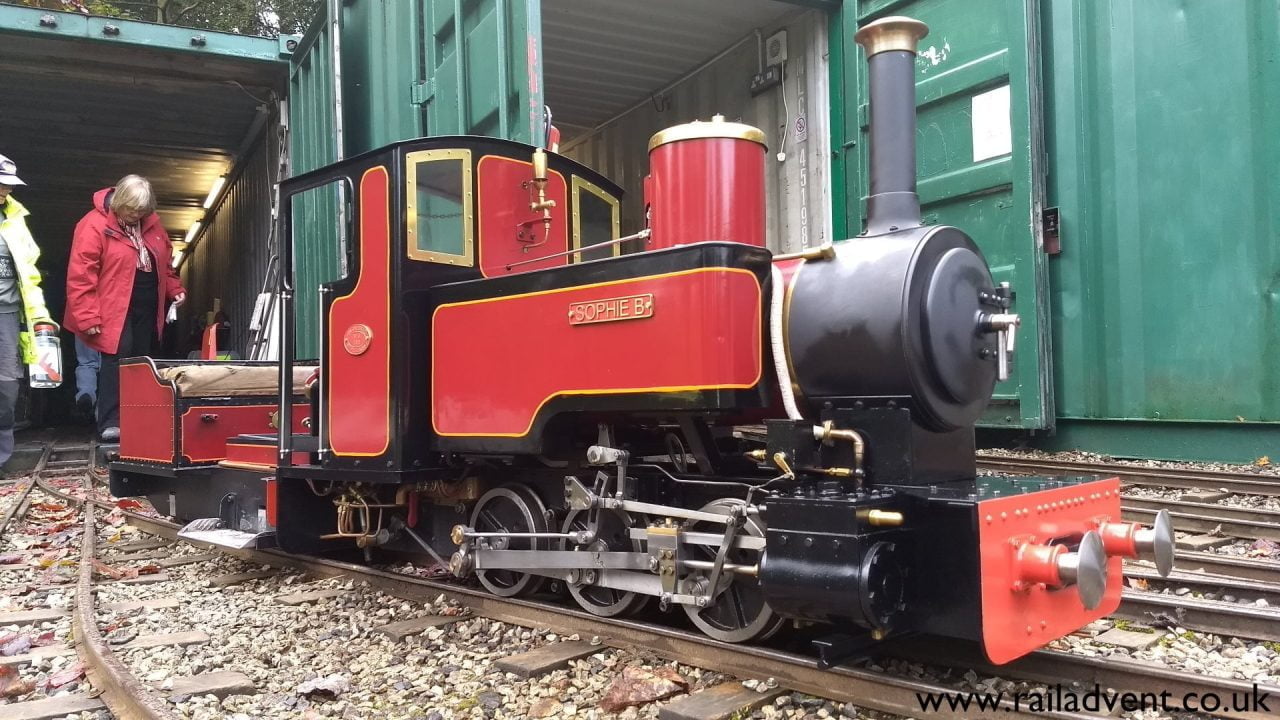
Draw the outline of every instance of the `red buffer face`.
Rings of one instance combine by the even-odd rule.
[[[1076,540],[1105,522],[1119,520],[1121,514],[1119,480],[1114,478],[1072,486],[981,501],[976,507],[980,547],[982,636],[985,652],[993,663],[1005,663],[1041,647],[1117,610],[1122,592],[1123,558],[1110,554],[1106,560],[1106,581],[1100,604],[1091,610],[1084,607],[1079,587],[1054,587],[1042,581],[1043,569],[1029,567],[1024,558],[1028,545],[1056,545],[1058,541]]]

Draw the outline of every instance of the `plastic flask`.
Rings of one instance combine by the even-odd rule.
[[[57,326],[49,323],[37,323],[34,327],[33,339],[36,361],[29,365],[29,381],[32,388],[46,389],[60,387],[62,380],[62,356]]]

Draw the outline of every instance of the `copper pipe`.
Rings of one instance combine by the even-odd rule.
[[[863,466],[865,450],[865,442],[859,433],[853,430],[835,429],[831,421],[825,421],[822,426],[815,427],[815,437],[828,445],[832,445],[835,441],[850,442],[853,446],[855,455],[854,470],[855,474],[859,476],[863,475]]]

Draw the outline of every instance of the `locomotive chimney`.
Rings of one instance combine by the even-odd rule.
[[[921,215],[917,189],[915,142],[916,138],[915,63],[918,41],[929,33],[925,23],[906,17],[886,17],[873,22],[856,31],[855,41],[863,47],[868,58],[870,101],[870,195],[868,199],[866,235],[876,235],[921,224]]]

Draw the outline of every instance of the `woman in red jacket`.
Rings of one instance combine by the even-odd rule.
[[[63,326],[102,354],[99,382],[97,412],[98,426],[103,442],[119,441],[119,358],[151,354],[164,325],[167,301],[182,303],[186,293],[171,266],[171,249],[167,235],[155,211],[156,201],[149,181],[137,175],[128,175],[114,187],[101,190],[94,194],[93,209],[81,219],[75,230],[67,274],[67,303]]]

